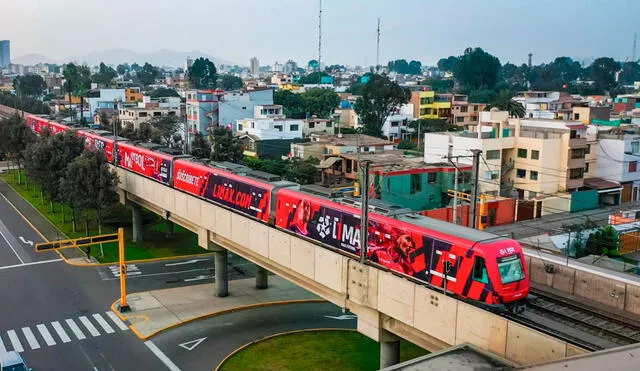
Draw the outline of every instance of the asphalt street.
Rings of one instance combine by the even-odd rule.
[[[356,318],[352,315],[343,315],[341,308],[329,303],[305,303],[266,307],[240,311],[222,316],[201,320],[173,329],[154,337],[153,341],[181,370],[212,370],[229,354],[241,346],[269,335],[296,330],[319,328],[356,328]]]

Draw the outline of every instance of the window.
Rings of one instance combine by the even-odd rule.
[[[580,114],[578,113],[574,113],[574,118],[572,119],[577,120],[581,119],[580,118]]]
[[[332,122],[326,122],[326,123],[325,127],[328,128],[332,127]]]
[[[507,284],[515,282],[524,279],[524,274],[521,260],[519,254],[515,254],[510,256],[501,257],[497,259],[501,280],[503,284]]]
[[[468,106],[462,106],[460,110],[460,111],[464,113],[467,112],[468,112]]]
[[[291,126],[290,124],[289,130],[292,131],[298,131],[299,129],[299,125],[297,124],[292,124]]]
[[[631,161],[630,163],[629,161],[628,172],[636,172],[637,170],[637,161]]]
[[[585,154],[589,154],[590,152],[591,145],[589,144],[588,143],[584,152]]]
[[[540,159],[539,158],[539,151],[537,150],[532,150],[531,153],[531,159],[536,160]]]
[[[495,160],[500,159],[500,150],[488,150],[487,152],[486,150],[485,158],[488,160]]]
[[[160,112],[153,112],[153,116],[156,117],[160,116],[163,114]]]
[[[433,172],[434,173],[428,173],[427,176],[428,183],[435,183],[437,180],[437,173]]]
[[[276,130],[282,132],[283,130],[283,129],[282,125],[274,125],[274,130]]]
[[[577,131],[575,130],[570,130],[570,139],[573,139],[578,138],[577,133]]]
[[[640,142],[634,141],[636,142],[631,142],[631,152],[635,154],[636,153],[640,152]]]
[[[474,105],[473,108],[474,111],[478,111],[478,105]]]
[[[527,158],[527,149],[525,149],[519,148],[517,152],[517,156],[520,158]]]
[[[585,164],[585,168],[584,172],[587,173],[589,172],[589,163],[587,163]]]
[[[531,191],[529,191],[529,198],[536,198],[537,196],[537,192]]]
[[[583,159],[584,157],[584,153],[583,149],[572,149],[571,152],[571,159]]]
[[[476,255],[474,264],[473,269],[472,279],[479,282],[487,284],[489,281],[488,277],[484,258],[477,256]]]
[[[147,117],[147,112],[140,112],[139,115],[139,117]]]
[[[583,178],[584,170],[584,168],[578,168],[576,169],[570,169],[570,173],[569,175],[570,179],[579,179]]]
[[[520,178],[525,178],[526,176],[526,170],[524,169],[517,169],[516,174],[517,177]]]
[[[499,178],[499,172],[497,171],[489,171],[485,172],[485,179],[490,180],[495,180]]]
[[[387,190],[390,190],[390,182],[391,178],[389,178],[391,177],[387,178]]]
[[[397,121],[392,121],[391,123],[391,127],[397,127],[399,126],[399,122]]]
[[[169,111],[168,114],[170,116],[175,116],[176,114],[176,112],[174,111]]]
[[[309,129],[314,129],[315,127],[315,123],[313,122],[309,122],[308,125]]]
[[[254,129],[255,129],[255,122],[251,122],[251,128]]]
[[[411,189],[410,193],[413,194],[417,193],[421,191],[421,174],[411,174]]]
[[[463,116],[459,116],[457,117],[456,118],[456,123],[463,123],[465,121],[465,117]]]
[[[533,180],[538,180],[538,172],[536,171],[530,171],[530,179]]]
[[[238,125],[238,129],[236,130],[241,131],[243,130],[243,125],[239,123]]]

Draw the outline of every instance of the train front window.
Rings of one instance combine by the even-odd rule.
[[[509,256],[501,257],[497,259],[499,271],[502,283],[505,284],[512,283],[524,279],[524,272],[521,261],[520,256],[517,254]]]
[[[484,258],[480,257],[476,257],[473,269],[473,274],[472,278],[477,281],[484,283],[489,283],[486,267]]]

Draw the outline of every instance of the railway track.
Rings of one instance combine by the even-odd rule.
[[[506,316],[510,319],[588,350],[593,351],[611,348],[640,342],[640,324],[614,316],[603,311],[588,307],[550,294],[535,292],[536,298],[529,301],[525,313],[521,314],[510,314]]]

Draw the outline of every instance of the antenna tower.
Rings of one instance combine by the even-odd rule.
[[[528,66],[530,70],[532,67],[532,55],[534,54],[530,53],[528,55]]]
[[[634,33],[633,45],[632,54],[632,61],[634,62],[638,61],[636,59],[636,47],[637,35],[638,34]]]
[[[319,0],[319,22],[318,26],[319,30],[318,39],[318,68],[320,69],[321,60],[322,54],[321,55],[322,37],[322,0]]]

